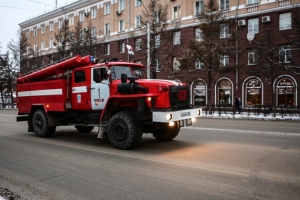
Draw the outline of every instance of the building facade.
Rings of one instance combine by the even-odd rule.
[[[217,74],[212,82],[211,93],[211,104],[216,105],[234,105],[236,97],[242,98],[242,108],[249,108],[257,106],[270,106],[275,101],[276,106],[299,106],[299,91],[300,77],[294,69],[299,68],[300,47],[296,46],[289,36],[293,33],[298,32],[298,38],[293,38],[299,42],[299,25],[295,16],[300,17],[300,0],[216,0],[223,17],[235,19],[237,33],[236,46],[237,51],[220,58],[220,67],[231,65],[237,66],[236,70]],[[148,12],[148,5],[151,0],[93,0],[87,1],[78,1],[31,19],[24,21],[20,25],[29,42],[32,49],[40,56],[45,60],[46,64],[53,61],[52,56],[58,51],[58,47],[62,45],[54,36],[67,24],[70,30],[74,30],[77,24],[80,23],[83,34],[89,30],[101,50],[95,51],[96,57],[101,58],[117,57],[122,60],[129,60],[147,65],[147,47],[145,43],[147,36],[142,21],[143,12]],[[208,101],[208,84],[207,75],[201,70],[203,63],[199,60],[195,60],[194,71],[180,69],[180,57],[182,52],[187,49],[190,38],[197,40],[199,36],[199,22],[197,15],[202,12],[206,0],[160,0],[161,5],[168,5],[167,14],[168,31],[176,30],[170,43],[177,50],[156,60],[152,69],[156,70],[158,78],[178,79],[189,84],[191,91],[191,104],[206,106]],[[259,68],[262,64],[258,58],[257,44],[253,39],[272,35],[272,43],[265,48],[266,52],[270,50],[271,46],[275,46],[278,50],[278,62],[283,68],[276,68],[275,72],[269,73],[273,68],[269,66],[265,73],[262,69],[259,73],[253,73],[253,67]],[[129,55],[125,44],[129,44],[132,48],[134,55]],[[220,34],[220,39],[230,37],[226,32]],[[162,38],[156,37],[154,43],[159,45]],[[66,49],[71,47],[66,44]]]

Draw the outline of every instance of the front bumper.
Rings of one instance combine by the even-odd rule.
[[[195,118],[203,116],[202,115],[202,108],[195,108],[191,109],[188,109],[176,111],[153,111],[152,117],[152,121],[154,122],[158,122],[165,123],[173,122]]]

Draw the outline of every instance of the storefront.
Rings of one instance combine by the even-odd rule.
[[[230,81],[225,79],[223,79],[219,81],[217,85],[218,90],[218,95],[219,99],[218,101],[219,105],[232,105],[232,85]]]
[[[277,105],[280,106],[294,106],[295,104],[295,84],[291,79],[287,78],[283,78],[279,80],[276,86],[277,98]]]
[[[251,78],[246,82],[246,86],[245,91],[246,89],[245,98],[246,102],[245,103],[246,107],[253,107],[257,106],[262,105],[262,86],[260,80],[259,80],[255,78]]]

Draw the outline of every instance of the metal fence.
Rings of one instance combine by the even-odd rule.
[[[271,105],[262,105],[258,106],[254,106],[250,107],[242,108],[242,112],[241,115],[244,116],[251,116],[272,117],[279,117],[283,118],[288,117],[300,117],[300,106],[280,106],[273,108],[273,106]],[[212,105],[212,114],[221,116],[225,115],[237,115],[238,112],[235,106],[229,105]],[[203,114],[204,115],[210,115],[209,112],[208,106],[204,106],[203,108],[202,106]]]

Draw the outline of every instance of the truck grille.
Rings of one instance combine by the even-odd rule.
[[[170,86],[170,97],[171,105],[174,109],[174,107],[180,109],[188,108],[190,103],[190,94],[188,86]]]

